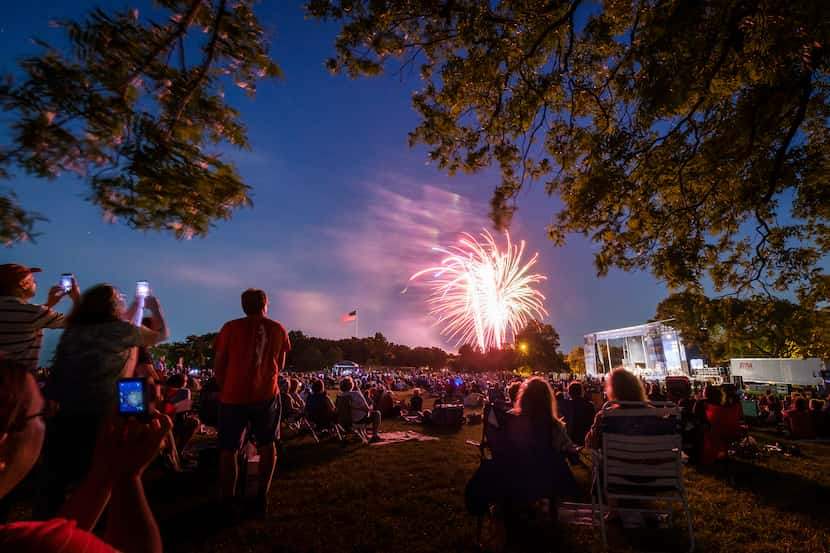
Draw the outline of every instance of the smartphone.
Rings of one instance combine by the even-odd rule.
[[[74,275],[70,273],[63,273],[60,278],[60,285],[64,293],[68,293],[72,291],[74,280]]]
[[[149,408],[147,399],[146,380],[143,378],[124,378],[117,381],[118,388],[119,412],[122,416],[129,417],[135,417],[144,420],[149,419]]]
[[[150,290],[149,281],[136,281],[136,297],[142,298],[146,298],[150,294]]]

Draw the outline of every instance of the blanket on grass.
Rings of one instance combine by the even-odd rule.
[[[413,431],[398,431],[394,432],[378,432],[383,441],[372,443],[371,446],[380,446],[409,441],[434,441],[440,439],[437,437],[429,436]]]

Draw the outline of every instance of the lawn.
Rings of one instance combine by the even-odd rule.
[[[476,521],[464,511],[463,488],[478,464],[478,451],[464,441],[480,439],[482,426],[466,426],[457,432],[436,434],[441,440],[370,447],[354,442],[344,446],[331,440],[318,444],[306,436],[287,439],[273,488],[272,513],[266,521],[246,522],[230,528],[215,518],[212,501],[215,488],[215,471],[207,469],[181,475],[148,476],[148,493],[162,530],[168,552],[322,553],[327,552],[382,553],[472,552]],[[689,468],[685,474],[699,552],[827,552],[830,548],[830,444],[800,444],[802,455],[787,457],[779,454],[751,462],[735,460],[726,472],[705,474]],[[602,550],[598,529],[578,526],[536,525],[521,550],[586,552]],[[616,531],[611,535],[614,551],[685,551],[682,531],[653,529],[646,534]],[[383,430],[424,429],[394,421],[385,421]],[[587,489],[588,470],[578,467],[575,474]],[[780,441],[776,436],[757,434],[762,442]]]

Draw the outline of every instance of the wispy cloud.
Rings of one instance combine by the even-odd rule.
[[[289,312],[297,312],[297,318],[307,323],[309,329],[343,336],[352,331],[338,322],[336,316],[355,308],[359,310],[361,335],[379,330],[392,340],[413,345],[446,345],[428,314],[419,293],[404,293],[410,276],[425,265],[435,262],[433,247],[452,241],[463,231],[476,231],[487,225],[486,206],[475,203],[452,191],[393,173],[385,173],[364,182],[366,200],[357,213],[345,214],[322,231],[325,244],[318,254],[332,260],[331,265],[340,277],[324,301],[323,295],[292,293],[281,298]],[[312,311],[329,321],[323,322],[311,315]],[[304,304],[310,306],[306,312],[303,308]]]
[[[330,338],[339,337],[341,331],[336,318],[340,302],[332,295],[317,291],[303,290],[282,290],[275,293],[275,302],[279,307],[279,318],[288,328],[301,330],[311,334]]]
[[[178,281],[187,284],[215,290],[218,289],[226,289],[241,290],[245,285],[244,278],[237,273],[231,270],[201,267],[185,266],[174,266],[169,271],[167,275]]]

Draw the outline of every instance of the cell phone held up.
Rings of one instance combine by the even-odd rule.
[[[124,378],[117,381],[118,403],[119,414],[126,418],[134,417],[145,422],[150,419],[150,397],[146,379],[142,378]]]
[[[60,286],[63,292],[67,294],[71,292],[74,284],[74,275],[70,273],[63,273],[60,278]]]
[[[144,280],[136,281],[136,294],[135,294],[137,298],[147,298],[150,294],[150,286],[148,281]]]

